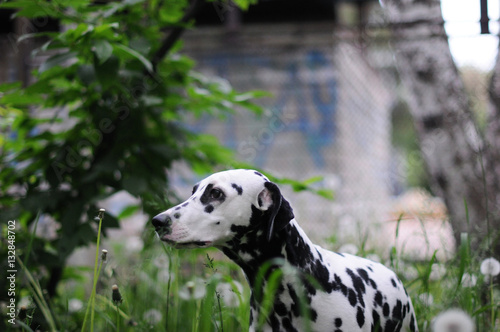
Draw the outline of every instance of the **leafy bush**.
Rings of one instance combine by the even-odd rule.
[[[182,124],[187,115],[197,117],[206,114],[223,117],[236,109],[245,108],[257,113],[260,109],[249,102],[257,93],[236,93],[225,80],[207,78],[193,71],[194,61],[178,53],[182,45],[176,39],[183,28],[190,25],[188,1],[153,1],[135,0],[115,2],[73,1],[18,1],[5,2],[0,7],[18,9],[16,15],[41,21],[49,17],[59,20],[66,28],[63,32],[34,33],[20,38],[41,38],[46,41],[35,53],[47,58],[33,74],[35,82],[24,88],[20,82],[0,84],[1,141],[0,160],[0,220],[17,220],[18,254],[22,253],[37,215],[43,220],[55,220],[59,228],[55,237],[50,239],[33,238],[29,266],[40,273],[42,283],[53,296],[67,259],[76,248],[88,244],[96,235],[96,225],[92,218],[98,211],[98,202],[122,190],[142,199],[142,208],[151,215],[154,203],[176,199],[170,191],[166,170],[176,161],[183,161],[197,172],[209,172],[214,165],[233,164],[231,152],[221,146],[214,137],[190,131]],[[103,231],[119,225],[116,216],[106,214],[102,227]]]

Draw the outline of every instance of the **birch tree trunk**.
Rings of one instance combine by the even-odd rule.
[[[451,55],[445,30],[439,0],[386,0],[382,2],[393,34],[393,44],[401,78],[407,92],[410,111],[415,122],[422,152],[432,184],[433,191],[444,200],[447,207],[451,224],[458,244],[462,233],[468,233],[473,241],[473,248],[492,250],[498,258],[500,251],[498,238],[500,226],[499,206],[500,200],[500,176],[498,143],[500,139],[500,64],[497,60],[497,69],[493,78],[491,93],[494,106],[487,133],[487,140],[480,136],[475,123],[464,86]]]

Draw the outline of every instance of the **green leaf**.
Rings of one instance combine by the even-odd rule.
[[[0,98],[0,103],[8,105],[15,105],[18,107],[25,106],[33,104],[41,104],[44,100],[41,95],[35,94],[27,94],[24,90],[20,90],[6,94]]]
[[[245,11],[248,10],[249,6],[257,3],[257,0],[233,0],[236,5],[241,9]]]
[[[20,43],[25,40],[33,38],[42,37],[47,37],[52,38],[58,36],[58,33],[54,32],[39,32],[35,33],[27,33],[22,35],[17,39],[17,43]]]
[[[313,177],[303,181],[303,183],[307,185],[319,182],[323,180],[323,177],[321,176],[316,176],[314,177]]]
[[[94,26],[88,24],[80,23],[74,29],[70,29],[65,32],[61,33],[59,39],[65,42],[69,43],[73,43],[77,41],[94,30]]]
[[[60,53],[62,54],[57,54],[51,57],[40,66],[39,70],[40,74],[56,66],[61,66],[66,64],[70,61],[72,60],[76,60],[77,52],[71,51],[72,52]]]
[[[104,229],[109,228],[118,228],[119,226],[119,219],[107,212],[105,212],[102,224],[102,228]]]
[[[117,35],[114,30],[119,28],[119,26],[120,26],[118,22],[113,22],[113,23],[96,26],[93,32],[93,37],[99,39],[117,40],[119,37],[118,33]]]
[[[332,190],[324,189],[320,189],[315,192],[322,197],[327,198],[325,199],[333,200],[335,197],[335,195],[333,191]]]
[[[146,191],[147,191],[148,187],[147,181],[143,178],[137,177],[139,176],[136,176],[132,177],[126,177],[123,181],[123,188],[133,195],[135,196],[139,196]]]
[[[144,2],[146,0],[124,0],[126,1],[118,2],[120,3],[113,2],[107,7],[108,9],[103,13],[103,17],[107,18],[113,15],[118,11],[120,11],[129,6]]]
[[[79,66],[77,70],[77,74],[80,79],[82,83],[88,85],[95,81],[96,77],[95,70],[93,66],[88,64],[84,64],[80,66]]]
[[[18,9],[15,15],[17,17],[38,18],[36,17],[54,17],[60,15],[56,7],[48,2],[42,1],[19,0],[17,1],[13,1],[7,2],[0,4],[0,8],[7,8]]]
[[[107,61],[101,64],[99,62],[94,65],[95,71],[95,75],[105,88],[117,83],[118,71],[120,67],[120,63],[119,59],[115,56],[111,56]]]
[[[468,235],[467,233],[461,233],[460,236],[460,240],[459,254],[458,256],[460,259],[458,270],[459,284],[456,286],[459,287],[466,269],[466,268],[470,267],[470,244],[469,240]]]
[[[149,72],[153,72],[153,67],[150,61],[147,59],[142,55],[136,51],[122,44],[115,44],[113,47],[116,52],[117,56],[122,56],[125,58],[134,58],[140,61],[145,67]]]
[[[273,95],[269,92],[265,91],[250,91],[252,92],[248,92],[240,94],[234,95],[236,96],[232,99],[236,102],[241,102],[248,101],[252,99],[260,98],[265,97],[269,97]]]
[[[94,45],[93,50],[96,55],[98,59],[100,64],[101,64],[108,60],[111,55],[112,55],[113,49],[112,45],[106,40],[104,40],[100,39],[96,41]]]
[[[16,90],[20,88],[22,84],[20,83],[22,82],[6,82],[8,83],[4,83],[0,84],[0,92],[6,92],[10,90]]]
[[[159,105],[163,104],[163,99],[159,97],[155,96],[145,95],[141,97],[141,99],[143,102],[145,106],[152,106]]]
[[[123,209],[117,217],[119,219],[121,219],[129,217],[134,214],[141,209],[139,205],[128,205]]]

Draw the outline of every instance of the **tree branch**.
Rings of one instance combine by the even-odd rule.
[[[485,135],[485,139],[489,149],[487,151],[489,164],[485,166],[492,170],[490,177],[485,180],[489,182],[492,181],[496,183],[496,187],[500,189],[500,111],[500,42],[498,47],[499,53],[496,60],[489,86],[490,105],[486,130]],[[494,208],[498,210],[500,203],[500,193],[495,193],[496,197],[493,199],[498,203]]]
[[[153,57],[151,62],[153,66],[153,72],[156,72],[157,65],[158,65],[174,45],[177,40],[179,39],[186,28],[186,24],[188,24],[197,14],[203,5],[205,3],[201,0],[193,0],[190,6],[182,18],[179,22],[179,26],[174,28],[165,38],[162,43],[160,47],[157,51]]]

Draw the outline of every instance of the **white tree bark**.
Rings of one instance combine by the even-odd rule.
[[[488,118],[488,125],[486,131],[486,140],[488,144],[489,162],[488,168],[493,170],[488,173],[487,183],[493,183],[498,188],[500,188],[500,106],[500,44],[499,44],[497,57],[492,77],[489,88],[490,92],[491,107]],[[500,210],[500,190],[495,193],[490,193],[491,195],[495,194],[492,198],[493,202],[492,211],[496,213],[495,218],[499,218]]]
[[[393,35],[393,44],[402,81],[407,90],[410,110],[415,122],[422,152],[432,183],[433,191],[445,201],[456,240],[460,240],[460,234],[467,231],[475,241],[474,244],[477,248],[489,233],[490,237],[485,244],[499,254],[498,231],[500,224],[498,209],[500,190],[498,183],[500,172],[494,158],[498,158],[498,151],[493,153],[493,146],[489,144],[480,136],[474,121],[464,86],[451,55],[445,30],[439,0],[384,0],[383,4]],[[495,143],[499,141],[500,125],[500,113],[497,106],[496,116],[490,119],[498,129],[490,135],[490,139],[496,138]],[[495,79],[493,85],[497,84],[496,92],[500,86],[500,79]]]

